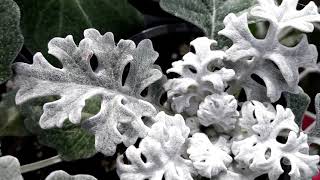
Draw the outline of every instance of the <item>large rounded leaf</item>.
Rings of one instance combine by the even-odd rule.
[[[11,74],[10,63],[15,59],[21,48],[23,44],[23,37],[20,31],[19,25],[20,19],[20,12],[19,8],[15,2],[11,0],[1,0],[0,5],[0,61],[0,83],[8,79]]]

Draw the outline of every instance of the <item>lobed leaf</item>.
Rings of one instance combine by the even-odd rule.
[[[221,136],[213,145],[210,141],[206,135],[202,133],[195,133],[190,139],[189,147],[187,151],[190,156],[189,156],[193,163],[193,165],[200,175],[207,178],[216,177],[221,173],[227,172],[227,167],[229,166],[233,159],[228,153],[230,152],[230,148],[227,144],[227,140]]]
[[[284,157],[291,166],[291,170],[289,173],[290,178],[295,180],[302,179],[309,179],[318,172],[317,164],[319,161],[319,156],[315,155],[309,155],[309,147],[307,141],[307,135],[302,132],[299,133],[299,127],[294,121],[294,115],[290,109],[284,109],[281,105],[277,105],[276,110],[271,110],[272,105],[267,106],[267,107],[258,102],[253,102],[253,105],[249,102],[243,106],[247,109],[246,115],[240,120],[241,126],[247,129],[251,123],[249,137],[242,140],[236,141],[232,144],[232,152],[236,155],[234,159],[250,169],[255,172],[260,172],[260,175],[267,173],[270,180],[276,180],[284,172],[280,162]],[[287,130],[289,133],[286,142],[278,142],[277,137],[286,135],[281,134],[283,130]],[[248,119],[247,116],[251,116]]]
[[[303,35],[303,37],[299,44],[294,47],[286,47],[279,42],[278,37],[280,30],[276,23],[271,22],[267,35],[264,39],[256,39],[251,33],[248,27],[247,12],[238,17],[234,14],[230,14],[224,19],[224,23],[227,27],[218,33],[231,39],[234,43],[226,52],[227,56],[226,67],[233,69],[236,73],[237,80],[231,83],[231,86],[235,87],[239,86],[243,88],[247,96],[247,100],[255,100],[276,102],[280,97],[282,92],[299,93],[299,86],[298,88],[299,77],[298,68],[315,65],[318,54],[315,46],[309,44],[306,35]],[[262,83],[252,77],[257,76],[263,81]]]
[[[65,121],[63,128],[42,129],[39,124],[39,119],[43,112],[42,105],[44,103],[47,101],[54,99],[55,98],[43,98],[43,99],[30,102],[26,103],[19,107],[26,129],[36,136],[40,144],[53,148],[59,153],[62,159],[68,161],[89,158],[96,154],[95,144],[95,140],[94,136],[83,129],[78,125],[74,125]],[[84,110],[84,114],[88,112]]]
[[[119,156],[117,160],[117,172],[121,180],[128,180],[135,179],[139,180],[150,179],[183,180],[193,180],[191,173],[194,173],[191,161],[183,158],[182,155],[184,151],[184,145],[190,130],[185,124],[183,117],[180,115],[171,116],[167,115],[163,112],[159,112],[155,118],[157,122],[153,124],[148,134],[140,143],[138,148],[131,146],[126,150],[125,154],[129,163],[124,159],[124,155]]]
[[[68,118],[70,122],[77,124],[81,123],[81,112],[84,106],[86,100],[94,96],[101,96],[101,109],[95,116],[91,117],[81,125],[96,135],[95,145],[97,150],[107,155],[112,155],[115,151],[116,145],[122,142],[127,146],[131,145],[140,137],[146,136],[148,128],[141,119],[145,117],[150,117],[156,114],[156,109],[141,96],[142,91],[153,83],[161,78],[162,74],[158,67],[153,64],[159,54],[153,50],[151,41],[147,40],[141,41],[137,47],[131,40],[120,40],[116,46],[111,32],[101,36],[97,30],[89,29],[84,32],[85,39],[82,40],[78,47],[74,42],[72,36],[67,36],[65,39],[61,38],[55,38],[50,41],[48,45],[50,54],[54,55],[63,65],[62,69],[57,68],[48,63],[41,53],[35,54],[33,64],[17,63],[13,66],[16,73],[15,81],[20,87],[16,97],[16,102],[19,104],[33,98],[54,95],[60,96],[59,100],[44,104],[44,112],[41,117],[39,123],[42,128],[62,127],[64,121]],[[90,60],[94,54],[97,58],[98,62],[98,66],[94,71],[90,65]],[[130,69],[126,79],[123,74],[124,68],[130,62]]]
[[[227,82],[234,78],[234,71],[230,69],[222,68],[222,61],[225,57],[225,52],[218,50],[211,50],[212,45],[216,45],[216,41],[209,39],[205,37],[201,37],[194,40],[189,44],[194,48],[195,52],[190,52],[183,56],[183,59],[172,63],[173,67],[167,70],[167,73],[175,73],[180,75],[180,77],[168,80],[164,85],[164,87],[168,95],[168,99],[172,102],[171,107],[174,111],[179,113],[184,112],[188,113],[190,115],[196,115],[200,103],[204,100],[206,96],[215,93],[220,93],[224,91],[227,86]]]
[[[199,121],[202,125],[207,126],[213,125],[214,126],[216,131],[219,132],[229,132],[235,128],[239,113],[237,110],[237,105],[238,107],[237,101],[234,96],[230,95],[226,93],[222,93],[220,94],[213,94],[206,97],[202,103],[201,103],[197,112],[198,118],[199,116]]]

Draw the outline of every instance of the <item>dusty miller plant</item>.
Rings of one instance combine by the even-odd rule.
[[[213,0],[204,5],[213,8],[213,12],[208,12],[199,5],[197,10],[190,14],[192,2],[182,1],[183,11],[179,10],[176,15],[185,19],[204,29],[208,36],[195,39],[190,44],[192,51],[184,55],[183,59],[172,63],[172,67],[166,73],[177,73],[179,77],[167,80],[160,67],[154,64],[158,56],[150,40],[144,40],[137,44],[130,40],[120,40],[117,44],[111,32],[103,34],[94,29],[84,30],[84,39],[77,45],[71,35],[64,38],[54,38],[48,43],[49,53],[60,61],[62,69],[51,65],[41,53],[35,53],[32,64],[18,62],[13,64],[14,82],[19,89],[16,95],[16,103],[21,104],[32,99],[54,95],[60,97],[44,104],[39,124],[42,129],[63,128],[66,122],[78,125],[95,136],[95,150],[107,156],[111,156],[117,153],[117,145],[124,144],[127,148],[124,154],[119,154],[116,163],[118,176],[122,180],[188,180],[205,178],[223,180],[252,180],[266,173],[270,180],[276,180],[284,173],[283,164],[292,166],[288,174],[292,180],[309,179],[318,173],[319,156],[309,154],[310,144],[317,143],[318,128],[305,133],[301,128],[301,118],[295,108],[290,103],[294,94],[303,94],[303,90],[299,87],[299,68],[315,67],[318,55],[316,47],[309,43],[305,34],[314,31],[314,22],[320,22],[320,16],[316,6],[312,1],[301,10],[295,9],[299,0],[283,0],[280,5],[273,0],[259,0],[250,9],[226,15],[223,21],[224,28],[218,32],[214,23],[223,16],[215,8],[216,4],[229,5]],[[20,162],[11,156],[2,156],[0,160],[0,180],[22,180]],[[292,47],[284,45],[279,39],[288,28],[300,31],[302,37],[298,44]],[[87,100],[96,96],[100,97],[101,103],[98,113],[89,117],[83,116],[82,112]],[[251,32],[247,24],[266,20],[269,24],[264,38],[256,38]],[[94,180],[94,177],[87,175],[72,176],[62,171],[56,171],[47,176],[47,180],[65,179]],[[229,47],[217,50],[218,42],[211,38],[218,38],[217,35],[230,39],[233,44]],[[164,0],[162,5],[169,13],[175,7],[170,0]],[[247,101],[241,102],[237,100],[241,88],[245,93]],[[288,108],[277,103],[282,94],[286,97]],[[90,64],[90,60],[95,56],[99,65],[94,69]],[[167,91],[167,101],[161,104],[160,100]],[[260,77],[264,85],[257,81],[254,76]],[[202,15],[198,20],[195,16],[197,11]],[[286,140],[280,143],[279,138]],[[127,66],[129,71],[124,73]],[[147,94],[142,93],[147,89]]]

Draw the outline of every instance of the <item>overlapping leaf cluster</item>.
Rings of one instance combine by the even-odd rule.
[[[150,40],[143,40],[137,46],[130,40],[121,40],[116,44],[112,33],[101,34],[95,29],[84,30],[84,38],[77,46],[71,35],[64,38],[54,38],[49,43],[49,53],[57,58],[62,65],[61,69],[49,63],[40,52],[35,55],[32,64],[15,63],[13,67],[15,74],[14,81],[19,88],[16,97],[16,103],[20,104],[35,98],[57,95],[58,98],[44,104],[43,113],[39,121],[40,127],[44,129],[65,127],[67,118],[73,124],[93,134],[95,138],[95,149],[107,156],[115,155],[119,144],[123,143],[127,148],[124,154],[117,156],[117,172],[121,180],[147,179],[190,180],[202,177],[217,179],[253,179],[263,174],[268,174],[269,179],[276,180],[284,171],[281,164],[291,165],[289,176],[293,179],[309,179],[318,172],[319,155],[309,155],[308,135],[301,131],[298,123],[306,106],[300,107],[290,103],[298,99],[305,99],[307,107],[309,100],[298,85],[298,69],[315,65],[318,54],[314,45],[309,44],[305,34],[295,47],[288,47],[282,44],[278,38],[286,28],[293,28],[305,33],[313,31],[313,22],[320,22],[320,16],[313,1],[301,10],[296,10],[298,0],[284,0],[278,5],[274,0],[258,0],[258,5],[237,15],[232,13],[226,16],[223,21],[225,28],[218,33],[232,40],[233,45],[225,50],[214,50],[217,42],[206,37],[197,38],[190,43],[191,51],[184,56],[182,60],[172,63],[173,67],[167,71],[179,74],[178,78],[166,80],[159,67],[154,64],[159,54],[154,51]],[[221,1],[205,1],[194,7],[186,0],[179,5],[175,4],[171,7],[182,7],[182,11],[177,8],[177,15],[202,27],[207,34],[216,35],[215,23],[224,12],[220,12],[215,8]],[[267,21],[270,25],[264,39],[257,39],[251,32],[248,26],[248,18]],[[13,168],[4,166],[0,170],[15,178],[21,179],[20,166],[15,158],[1,157],[0,162],[8,165],[7,161],[12,161]],[[88,99],[99,96],[101,100],[99,111],[90,117],[85,117],[82,112]],[[48,176],[47,180],[62,179],[96,179],[90,176],[82,175],[72,177],[64,172],[58,171]],[[163,92],[163,87],[168,93],[167,107],[163,107],[159,101],[160,97]],[[279,105],[270,104],[280,99],[281,95],[285,95],[289,109]],[[235,98],[242,88],[245,92],[247,102],[239,103]],[[174,2],[162,0],[162,7],[172,12],[172,8],[167,8]],[[200,19],[188,14],[189,10],[196,14],[201,10]],[[90,62],[96,59],[97,67],[92,66]],[[220,6],[226,6],[231,1],[227,1]],[[148,92],[146,96],[142,94],[147,88]],[[313,130],[310,135],[318,135]],[[287,139],[280,143],[279,138]],[[256,80],[255,76],[260,77],[261,81]],[[295,116],[290,108],[296,111]],[[167,113],[177,114],[172,116]]]

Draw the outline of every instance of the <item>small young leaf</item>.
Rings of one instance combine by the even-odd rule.
[[[11,66],[10,68],[11,63],[16,57],[21,49],[23,44],[23,37],[20,31],[20,12],[19,8],[16,3],[12,0],[1,0],[0,5],[0,61],[0,83],[4,82],[10,77],[11,73]]]
[[[190,0],[161,0],[160,3],[161,7],[166,11],[187,21],[196,25],[202,29],[209,38],[213,39],[217,39],[219,43],[217,44],[221,47],[226,46],[226,39],[216,38],[217,32],[224,28],[223,21],[224,17],[231,12],[236,13],[240,12],[247,9],[254,4],[255,4],[255,0],[204,0],[200,1]]]
[[[154,118],[158,121],[153,124],[148,134],[139,144],[139,149],[132,145],[126,150],[125,155],[118,156],[117,161],[117,172],[121,180],[144,180],[148,179],[157,180],[163,179],[170,180],[193,180],[191,174],[194,174],[194,170],[191,161],[183,158],[183,154],[187,138],[190,131],[181,115],[170,116],[165,114],[164,112],[159,112]],[[127,160],[124,159],[125,156]]]

